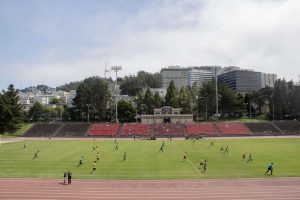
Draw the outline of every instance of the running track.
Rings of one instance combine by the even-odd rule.
[[[300,199],[300,178],[270,178],[261,179],[235,179],[213,180],[179,180],[169,181],[165,180],[159,181],[146,181],[142,180],[132,181],[111,181],[73,180],[72,185],[64,185],[61,180],[27,179],[0,179],[0,199],[78,199],[223,199],[229,199],[250,200],[255,199],[274,200],[289,199],[293,200]]]

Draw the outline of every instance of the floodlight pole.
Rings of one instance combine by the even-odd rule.
[[[117,74],[119,73],[117,72],[122,70],[122,66],[112,66],[111,69],[113,71],[116,73],[116,83],[115,87],[116,93],[116,109],[115,122],[118,123],[119,123],[118,116],[118,99],[119,95],[118,86],[118,81],[117,77],[118,78]]]

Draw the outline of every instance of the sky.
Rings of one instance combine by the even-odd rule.
[[[73,81],[77,81],[92,76],[104,76],[105,66],[109,69],[113,66],[122,66],[123,70],[118,75],[132,75],[141,70],[152,72],[159,72],[161,68],[174,65],[183,66],[203,66],[207,65],[234,66],[269,73],[275,73],[279,77],[298,82],[300,74],[300,0],[294,0],[126,0],[0,0],[0,89],[5,89],[11,82],[17,88],[24,88],[31,85],[44,84],[54,87]],[[115,76],[113,72],[107,72],[106,77]]]

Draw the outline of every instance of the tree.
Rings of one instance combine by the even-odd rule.
[[[20,100],[19,96],[18,95],[18,90],[15,90],[13,85],[11,83],[4,93],[4,102],[6,105],[7,110],[6,121],[6,129],[9,130],[16,130],[18,126],[23,120],[23,110],[19,102]]]
[[[40,103],[39,102],[35,102],[33,106],[33,107],[30,108],[28,112],[28,118],[32,121],[36,122],[39,121],[43,121],[44,119],[45,114],[45,110],[44,106]]]
[[[220,86],[219,94],[220,96],[220,105],[221,113],[224,115],[235,116],[234,114],[240,111],[239,108],[242,106],[240,106],[238,101],[236,93],[226,85],[224,85]]]
[[[178,95],[178,103],[180,108],[182,108],[182,113],[185,114],[190,113],[190,106],[191,104],[190,99],[187,92],[185,87],[181,87],[181,88]]]
[[[276,119],[282,119],[285,115],[287,113],[288,101],[288,87],[287,82],[283,79],[277,79],[275,83],[273,92],[272,97],[272,98],[274,105],[274,111]]]
[[[146,91],[143,101],[144,105],[145,103],[145,107],[146,109],[145,110],[147,114],[153,114],[154,110],[154,98],[152,93],[150,89],[148,88]]]
[[[119,120],[121,123],[128,122],[134,122],[135,120],[135,115],[136,111],[131,102],[126,100],[120,100],[118,103],[118,116]]]
[[[107,82],[102,79],[98,77],[91,77],[84,80],[78,87],[76,91],[76,96],[73,100],[73,104],[74,106],[71,113],[71,118],[80,122],[81,118],[87,119],[89,113],[89,119],[92,121],[102,121],[106,118],[107,114],[107,105],[110,98],[110,94]]]
[[[158,92],[156,92],[154,96],[154,98],[153,102],[154,108],[160,108],[162,104],[162,100]]]
[[[215,99],[216,94],[215,85],[215,81],[213,80],[211,81],[207,81],[203,83],[202,84],[199,90],[199,95],[197,96],[201,97],[206,98],[207,102],[207,111],[209,117],[215,113],[216,103],[216,97]],[[205,104],[201,103],[201,101],[198,101],[199,110],[202,112],[205,112],[206,106]]]
[[[165,98],[165,104],[166,106],[170,106],[174,108],[178,107],[178,103],[177,99],[178,91],[175,85],[173,80],[172,80],[169,85],[167,89],[167,92]]]

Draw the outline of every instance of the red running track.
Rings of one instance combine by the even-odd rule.
[[[76,199],[164,199],[231,199],[248,200],[252,199],[277,200],[288,199],[293,200],[300,199],[300,178],[270,178],[261,179],[234,179],[212,180],[181,180],[167,181],[169,180],[155,181],[133,180],[127,181],[123,180],[121,181],[73,180],[72,185],[64,185],[60,180],[28,179],[0,179],[0,199]]]

